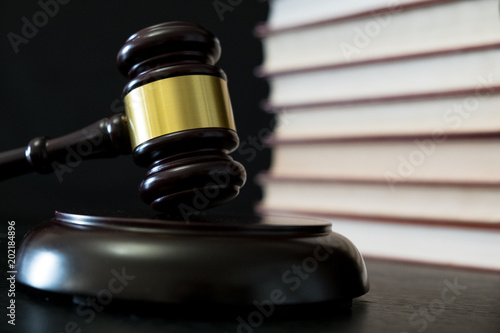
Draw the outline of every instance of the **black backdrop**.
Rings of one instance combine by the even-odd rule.
[[[261,43],[253,34],[254,25],[267,19],[267,4],[258,1],[196,0],[175,1],[131,0],[109,1],[74,1],[63,0],[19,1],[9,0],[0,3],[0,76],[1,117],[0,122],[0,151],[26,146],[32,137],[44,135],[54,137],[66,134],[122,110],[121,91],[126,81],[116,69],[115,56],[128,36],[145,27],[167,21],[181,20],[199,23],[219,37],[222,47],[222,57],[218,64],[228,75],[230,93],[239,135],[247,148],[232,155],[246,166],[249,178],[239,197],[231,202],[214,210],[215,213],[250,214],[262,194],[255,182],[257,172],[269,166],[269,152],[261,148],[260,141],[251,139],[267,131],[271,125],[271,118],[258,107],[267,94],[267,86],[264,81],[255,77],[253,71],[262,61]],[[90,208],[130,209],[152,211],[138,199],[137,188],[146,170],[135,165],[129,155],[113,159],[84,162],[70,173],[63,174],[61,183],[55,175],[28,175],[0,182],[0,220],[17,220],[18,225],[29,226],[51,216],[55,210]],[[35,31],[24,28],[26,21],[40,25]],[[43,15],[42,3],[53,3],[48,7],[51,15]]]

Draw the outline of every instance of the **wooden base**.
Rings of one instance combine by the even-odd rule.
[[[93,299],[103,305],[112,300],[139,302],[158,302],[172,304],[266,304],[270,302],[283,305],[334,301],[343,303],[368,292],[368,281],[365,265],[358,251],[350,241],[338,234],[331,232],[331,224],[320,220],[267,216],[256,218],[214,218],[208,221],[185,222],[172,220],[71,214],[56,212],[55,217],[40,224],[30,231],[21,244],[18,255],[18,281],[28,286],[46,291],[72,295],[79,299]]]

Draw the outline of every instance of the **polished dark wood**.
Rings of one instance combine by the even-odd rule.
[[[0,153],[0,180],[22,175],[31,172],[37,172],[43,174],[51,173],[58,170],[62,165],[66,165],[89,159],[114,157],[124,154],[129,154],[131,150],[129,136],[126,121],[123,115],[116,115],[110,118],[105,118],[91,125],[72,133],[58,138],[52,139],[45,137],[37,137],[31,140],[26,147]]]
[[[199,128],[164,135],[150,140],[138,146],[133,153],[135,163],[150,168],[139,189],[141,198],[158,211],[177,211],[183,214],[219,205],[234,198],[246,181],[246,172],[243,166],[228,155],[238,147],[239,140],[235,131],[222,128]],[[218,39],[212,34],[196,24],[185,22],[168,22],[143,29],[130,37],[119,52],[117,58],[118,69],[131,80],[124,88],[124,95],[134,89],[151,82],[172,77],[199,74],[215,76],[227,80],[225,73],[213,65],[220,59],[221,51]]]
[[[123,92],[125,95],[132,90],[145,84],[170,77],[199,74],[216,76],[227,80],[224,72],[213,65],[218,61],[221,55],[221,48],[218,39],[211,33],[195,23],[174,21],[155,25],[141,30],[129,37],[119,52],[117,58],[118,68],[122,74],[130,79]]]
[[[18,251],[18,281],[40,290],[79,296],[93,296],[107,285],[112,271],[123,270],[132,277],[127,288],[113,296],[116,300],[199,305],[204,304],[251,304],[256,299],[268,299],[279,293],[278,304],[314,303],[330,301],[348,307],[353,299],[368,292],[368,279],[364,262],[355,246],[344,237],[331,231],[331,223],[321,220],[271,216],[249,217],[197,217],[188,222],[162,218],[124,217],[115,212],[110,215],[92,215],[57,212],[54,217],[38,225],[27,234]],[[83,279],[82,272],[88,273]]]
[[[18,252],[19,282],[42,291],[72,295],[81,300],[100,292],[110,280],[109,274],[117,275],[127,269],[137,275],[136,284],[115,296],[117,300],[135,302],[203,305],[208,304],[250,305],[255,298],[271,297],[272,302],[289,305],[327,303],[331,306],[349,306],[352,299],[367,292],[369,287],[365,265],[359,252],[348,239],[331,231],[330,223],[303,219],[262,217],[252,222],[245,218],[198,220],[200,211],[234,198],[247,179],[245,169],[228,155],[237,148],[239,141],[236,131],[226,128],[194,128],[154,137],[137,145],[132,154],[136,163],[149,169],[140,188],[141,197],[155,209],[167,213],[154,219],[120,217],[114,212],[110,215],[57,213],[55,217],[36,226],[24,237]],[[174,22],[141,30],[127,41],[118,56],[118,67],[130,79],[124,93],[156,80],[185,75],[199,74],[210,75],[225,80],[224,72],[213,66],[220,56],[220,47],[216,38],[197,25]],[[68,146],[84,155],[82,137],[94,144],[93,157],[130,152],[123,146],[130,141],[125,128],[125,117],[120,115],[96,124],[88,130],[68,135],[62,139],[50,140],[42,137],[32,140],[26,150],[26,159],[32,170],[42,173],[55,171],[54,162],[63,163],[67,154],[63,152]],[[19,150],[9,155],[9,164],[19,155]]]
[[[155,209],[159,211],[175,211],[184,215],[200,210],[222,204],[237,196],[246,179],[246,172],[243,166],[227,154],[232,151],[238,146],[238,137],[234,131],[220,128],[209,128],[183,131],[165,135],[151,140],[137,147],[133,154],[135,161],[139,164],[149,166],[149,170],[139,188],[141,198]]]
[[[227,202],[237,196],[246,179],[246,172],[243,166],[228,155],[238,147],[239,140],[235,131],[223,128],[201,128],[172,133],[154,138],[136,147],[133,152],[133,159],[138,165],[148,168],[145,179],[139,187],[140,197],[158,211],[177,212],[184,215],[199,211]],[[227,81],[225,73],[214,65],[220,57],[221,51],[218,39],[212,34],[196,24],[185,22],[170,22],[157,25],[141,30],[129,38],[119,52],[117,58],[118,68],[129,80],[124,89],[124,96],[133,89],[157,80],[178,76],[200,74],[214,76]],[[131,152],[129,135],[124,115],[116,115],[108,119],[104,119],[88,127],[63,137],[51,140],[45,137],[38,137],[30,141],[27,147],[5,152],[0,154],[0,180],[31,172],[46,173],[57,172],[67,164],[71,166],[74,161],[95,158],[112,157]]]

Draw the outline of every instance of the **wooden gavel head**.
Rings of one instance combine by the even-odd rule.
[[[244,167],[227,155],[238,147],[239,141],[236,131],[224,72],[214,65],[221,53],[219,42],[212,34],[195,24],[182,22],[170,22],[143,29],[130,37],[118,53],[117,61],[119,69],[129,80],[124,89],[125,115],[118,114],[101,120],[83,129],[59,138],[36,137],[25,147],[0,153],[0,180],[35,171],[44,174],[54,172],[58,178],[78,160],[108,157],[132,153],[136,163],[149,169],[140,187],[140,197],[155,209],[164,212],[179,211],[190,214],[225,202],[235,197],[247,179]]]
[[[127,124],[135,163],[149,169],[139,189],[141,198],[157,211],[172,211],[184,204],[186,209],[201,210],[223,203],[237,196],[246,179],[246,172],[243,166],[227,155],[238,147],[239,141],[235,127],[225,74],[222,70],[214,66],[221,54],[220,44],[216,37],[196,24],[181,22],[170,22],[149,27],[138,32],[129,38],[119,52],[117,58],[118,69],[130,80],[124,89],[124,98]]]

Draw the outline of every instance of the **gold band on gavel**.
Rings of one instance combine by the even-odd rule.
[[[151,139],[167,134],[190,129],[215,127],[235,130],[235,125],[226,81],[218,77],[206,75],[187,75],[163,79],[139,87],[129,92],[124,99],[132,146],[133,150],[139,145]]]

